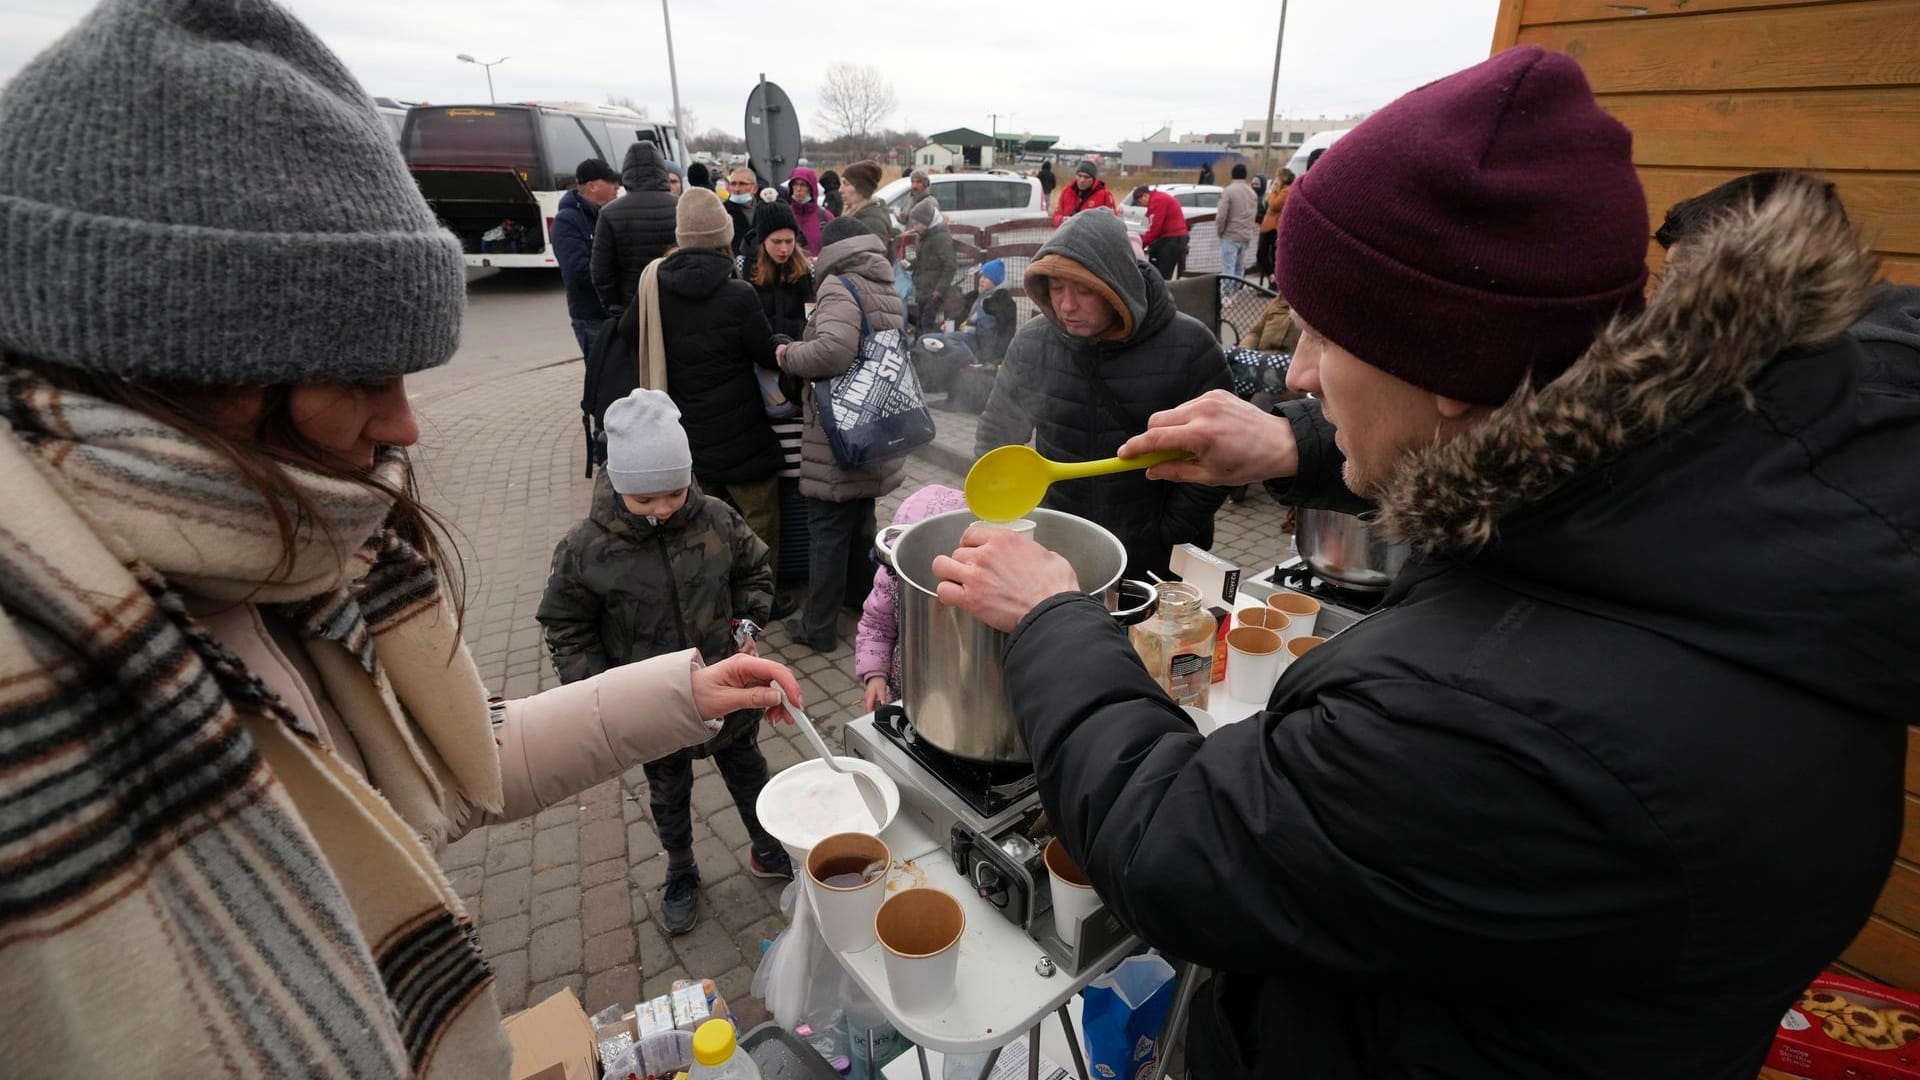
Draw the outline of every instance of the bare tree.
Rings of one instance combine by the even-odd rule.
[[[865,154],[870,148],[871,136],[897,107],[897,98],[891,85],[872,65],[858,65],[842,62],[830,66],[820,92],[822,106],[818,117],[825,127],[839,137],[851,139],[858,152]]]
[[[648,119],[648,110],[646,106],[638,103],[634,98],[628,95],[611,94],[607,95],[607,104],[632,109],[637,112],[641,119]]]

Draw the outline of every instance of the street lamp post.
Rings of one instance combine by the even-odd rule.
[[[1281,64],[1281,56],[1284,44],[1284,35],[1287,12],[1287,0],[1282,0],[1280,9],[1279,28],[1276,41],[1276,52],[1270,91],[1269,106],[1261,150],[1261,171],[1269,176],[1273,175],[1271,156],[1273,131],[1277,101],[1277,90]]]
[[[677,78],[677,69],[675,61],[668,0],[661,0],[663,21],[669,65],[670,86],[672,92],[674,123],[683,140],[691,136],[684,130]]]
[[[489,91],[489,97],[490,103],[496,101],[493,84],[491,78],[491,67],[504,62],[511,57],[504,56],[492,62],[481,61],[469,54],[463,53],[457,55],[456,59],[462,62],[480,65],[485,69]]]

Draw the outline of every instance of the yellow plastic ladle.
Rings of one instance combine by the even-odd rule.
[[[1151,467],[1191,456],[1182,450],[1159,451],[1130,458],[1115,457],[1083,462],[1058,462],[1046,458],[1026,445],[1006,445],[990,451],[974,462],[965,479],[964,494],[968,509],[982,521],[1013,521],[1024,517],[1040,504],[1052,482],[1112,474]]]

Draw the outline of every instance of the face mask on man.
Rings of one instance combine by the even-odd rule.
[[[812,199],[811,195],[802,194],[793,196],[793,203],[800,205],[804,205],[810,203]]]
[[[730,194],[728,198],[731,203],[742,205],[749,205],[752,201],[752,195],[748,194]]]

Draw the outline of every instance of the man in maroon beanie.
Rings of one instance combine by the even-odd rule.
[[[1186,1043],[1194,1077],[1672,1077],[1750,1080],[1799,992],[1859,931],[1887,874],[1901,830],[1902,759],[1920,672],[1920,468],[1920,397],[1888,370],[1920,366],[1914,318],[1869,340],[1844,332],[1873,302],[1873,265],[1822,184],[1798,175],[1721,210],[1687,240],[1643,305],[1648,221],[1625,130],[1599,109],[1572,59],[1524,46],[1406,95],[1359,125],[1296,184],[1279,227],[1277,283],[1304,327],[1289,386],[1316,395],[1268,414],[1219,392],[1158,415],[1122,454],[1181,448],[1194,456],[1149,475],[1225,486],[1266,479],[1283,503],[1379,512],[1381,525],[1418,550],[1376,613],[1288,668],[1263,712],[1203,739],[1144,673],[1102,606],[1081,593],[1065,563],[1015,534],[978,529],[936,566],[942,598],[1009,632],[1005,678],[1053,824],[1108,906],[1152,944],[1215,972],[1195,1003]]]

